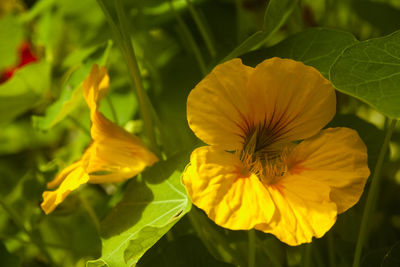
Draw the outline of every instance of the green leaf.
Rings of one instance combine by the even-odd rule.
[[[327,79],[329,75],[329,69],[341,52],[347,47],[357,42],[356,38],[350,33],[342,31],[324,28],[311,28],[293,35],[284,40],[276,45],[275,46],[251,52],[243,56],[243,59],[246,64],[254,66],[267,58],[274,57],[289,58],[303,62],[304,64],[312,66],[319,70]]]
[[[69,64],[82,64],[82,66],[72,73],[70,77],[64,86],[60,98],[47,108],[45,116],[33,116],[32,118],[34,127],[43,130],[48,130],[66,117],[80,104],[83,99],[83,95],[81,83],[90,72],[91,68],[94,63],[104,65],[107,59],[113,42],[108,42],[106,46],[103,44],[92,49],[84,50],[86,53],[79,52],[71,55],[66,61]]]
[[[330,71],[330,78],[333,84],[338,90],[355,97],[367,103],[385,115],[392,118],[400,118],[400,112],[400,30],[390,35],[383,37],[364,41],[351,46],[344,50],[332,67]]]
[[[377,249],[366,254],[366,255],[363,259],[361,265],[361,267],[373,267],[377,266],[384,267],[395,267],[399,266],[400,262],[400,241],[398,241],[392,246],[388,249],[387,248],[383,248]]]
[[[388,3],[367,1],[363,0],[364,1],[352,1],[353,9],[356,14],[369,23],[379,29],[382,34],[388,34],[394,32],[400,28],[400,19],[399,21],[400,14],[400,10],[394,7]]]
[[[21,266],[20,265],[20,259],[16,256],[10,253],[4,245],[3,243],[0,243],[0,257],[2,264],[2,266],[13,267]]]
[[[17,63],[18,53],[17,49],[22,41],[23,35],[23,30],[22,26],[18,21],[16,17],[11,15],[7,15],[0,19],[0,51],[2,51],[2,54],[0,58],[0,70],[6,67],[9,67]]]
[[[247,39],[237,47],[228,55],[222,60],[223,62],[239,56],[256,48],[263,44],[267,39],[281,27],[294,9],[294,8],[298,1],[292,0],[270,0],[265,12],[264,17],[263,29],[255,33]]]
[[[393,245],[385,255],[382,261],[381,266],[384,267],[392,267],[399,266],[400,262],[400,241],[399,241],[394,245]]]
[[[189,266],[194,267],[208,266],[217,267],[233,267],[234,265],[216,260],[207,250],[198,237],[193,235],[183,235],[169,242],[162,240],[156,245],[139,261],[138,266],[143,267],[159,266],[168,267],[185,267]],[[162,246],[158,246],[160,242]]]
[[[33,124],[36,129],[47,130],[51,129],[55,125],[63,119],[76,108],[81,101],[83,95],[82,88],[83,87],[79,86],[73,90],[69,87],[65,87],[59,99],[55,102],[46,110],[46,114],[44,117],[34,116],[32,118]]]
[[[48,90],[50,86],[50,78],[51,66],[46,62],[43,61],[38,63],[32,63],[23,67],[23,68],[17,70],[10,80],[0,85],[0,124],[9,121],[33,107],[34,107],[40,98],[44,91]]]
[[[86,266],[130,266],[135,265],[142,255],[159,239],[185,214],[191,209],[191,203],[181,182],[181,174],[185,165],[188,161],[188,153],[184,152],[165,161],[159,162],[147,170],[142,175],[143,179],[135,178],[131,180],[127,188],[123,200],[118,203],[110,214],[106,217],[102,223],[102,257],[97,260],[88,262]]]
[[[0,156],[7,155],[19,153],[25,150],[39,149],[48,145],[57,143],[59,139],[59,131],[55,131],[47,132],[46,133],[37,131],[32,128],[31,121],[27,118],[25,119],[21,119],[9,124],[2,126],[0,133]]]
[[[43,216],[40,223],[38,226],[36,235],[41,237],[44,243],[53,245],[46,247],[53,257],[55,263],[51,266],[83,266],[83,264],[76,264],[78,260],[82,262],[82,258],[93,258],[100,255],[101,247],[101,241],[98,235],[98,232],[84,208],[78,208],[83,206],[81,200],[70,196],[67,205],[71,205],[75,204],[73,210],[69,212],[67,210],[59,211],[48,216]],[[89,190],[85,190],[86,192],[80,192],[85,194]]]

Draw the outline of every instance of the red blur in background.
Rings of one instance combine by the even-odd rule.
[[[38,59],[36,55],[32,52],[30,43],[28,42],[24,42],[19,46],[18,51],[19,58],[18,63],[18,65],[5,69],[1,74],[0,83],[2,83],[6,81],[11,78],[16,70],[32,62],[36,62]]]

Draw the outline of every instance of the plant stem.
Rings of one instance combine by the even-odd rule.
[[[135,85],[135,87],[144,124],[146,135],[150,142],[151,149],[159,156],[160,154],[157,144],[154,130],[153,125],[153,120],[151,114],[151,108],[149,108],[150,102],[144,89],[138,63],[136,57],[132,43],[130,37],[127,20],[125,16],[125,12],[121,0],[114,0],[114,2],[119,22],[121,28],[122,44],[121,48],[124,52],[127,66]]]
[[[271,262],[273,267],[282,267],[282,265],[280,261],[272,251],[266,247],[264,243],[260,240],[259,240],[256,235],[256,240],[259,245],[258,245],[268,257]]]
[[[139,68],[133,46],[132,45],[128,29],[128,25],[122,4],[120,0],[115,0],[114,2],[121,30],[120,31],[112,16],[102,1],[104,0],[97,0],[97,1],[103,12],[112,31],[114,39],[118,45],[125,60],[130,76],[132,82],[136,91],[140,108],[140,112],[144,123],[145,132],[149,142],[151,150],[159,156],[160,154],[156,141],[151,113],[152,108],[149,100],[143,86]]]
[[[336,267],[336,258],[334,246],[334,240],[332,231],[329,231],[327,235],[328,249],[328,255],[329,263],[330,267]]]
[[[216,55],[216,50],[212,41],[212,38],[210,34],[207,30],[207,28],[194,6],[192,5],[191,0],[186,0],[186,3],[189,10],[197,26],[209,52],[213,59]]]
[[[302,266],[305,267],[310,267],[311,265],[312,248],[312,243],[308,244],[306,244],[304,250],[305,250],[304,254],[304,258]]]
[[[107,8],[103,2],[103,0],[97,0],[98,5],[99,5],[103,12],[103,13],[105,16],[108,24],[111,29],[113,36],[113,37],[120,48],[121,48],[122,44],[122,38],[117,25],[115,23],[113,18]]]
[[[84,208],[88,214],[90,218],[93,223],[93,224],[98,232],[100,231],[100,221],[97,216],[96,213],[92,207],[88,202],[86,198],[84,196],[80,195],[79,198]]]
[[[200,50],[191,33],[189,29],[178,13],[175,9],[171,0],[169,1],[171,9],[178,22],[183,34],[192,50],[197,61],[201,71],[204,77],[207,73],[208,73],[205,62],[201,54]]]
[[[107,94],[106,97],[105,97],[108,104],[110,108],[114,121],[117,124],[119,124],[118,117],[114,106],[112,102],[110,97]]]
[[[256,247],[255,241],[256,237],[256,233],[254,229],[252,229],[248,231],[248,267],[254,267],[255,265]]]
[[[239,266],[246,266],[246,261],[241,259],[236,251],[231,248],[229,242],[227,242],[225,238],[215,229],[211,226],[209,222],[194,206],[188,214],[188,217],[192,224],[199,237],[207,248],[211,251],[212,249],[210,244],[214,243],[214,244],[220,245],[224,252],[226,254],[230,257],[225,257],[225,261],[232,263],[239,264]],[[211,239],[207,237],[210,235]],[[222,253],[219,251],[220,255]]]
[[[44,247],[45,247],[44,243],[43,242],[39,236],[36,237],[26,228],[24,224],[21,220],[17,213],[14,212],[7,204],[4,200],[0,198],[0,205],[6,212],[11,219],[28,237],[31,243],[35,245],[39,251],[41,251],[43,254],[47,259],[51,265],[55,265],[50,255]]]
[[[91,135],[90,130],[89,130],[81,123],[74,117],[70,115],[68,115],[68,118],[79,128],[88,136],[91,137]]]
[[[6,212],[14,223],[29,236],[30,234],[30,232],[29,232],[21,221],[18,215],[9,207],[8,206],[3,199],[0,198],[0,205]]]
[[[389,120],[388,126],[386,130],[386,133],[383,144],[379,153],[377,161],[368,193],[368,194],[362,217],[361,224],[355,251],[353,263],[353,267],[359,267],[361,259],[363,245],[364,245],[368,237],[368,225],[376,200],[380,183],[381,177],[381,173],[386,153],[390,144],[392,133],[396,123],[396,120],[392,119],[393,120]]]

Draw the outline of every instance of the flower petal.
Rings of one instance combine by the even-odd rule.
[[[354,205],[359,199],[362,193],[367,179],[370,173],[367,163],[367,150],[365,145],[355,130],[347,128],[328,128],[317,135],[300,143],[292,152],[289,159],[291,167],[291,172],[295,172],[302,176],[318,181],[322,182],[331,187],[331,198],[336,204],[338,208],[338,213],[342,213]]]
[[[269,222],[274,214],[274,206],[268,191],[254,174],[242,174],[243,165],[236,155],[208,146],[195,149],[191,156],[191,165],[188,166],[183,175],[183,180],[189,195],[196,206],[204,210],[211,219],[219,225],[233,230],[244,229],[252,229],[256,225]]]
[[[90,183],[116,182],[128,179],[140,173],[145,167],[153,165],[158,159],[151,151],[149,151],[139,138],[129,133],[119,126],[110,121],[97,111],[93,113],[91,132],[93,140],[91,151],[84,159],[87,171],[90,175]]]
[[[243,65],[240,59],[234,59],[217,66],[192,90],[188,97],[187,104],[187,117],[189,125],[198,138],[210,145],[216,145],[221,147],[225,150],[234,150],[242,146],[244,132],[242,126],[246,119],[245,116],[247,107],[246,98],[246,86],[249,77],[254,69],[250,67]]]
[[[104,66],[100,67],[96,64],[94,64],[88,77],[84,80],[83,85],[84,96],[87,103],[91,111],[91,116],[94,111],[98,109],[99,102],[106,94],[109,88],[109,77],[107,73],[107,70]]]
[[[260,224],[255,228],[267,233],[271,233],[283,242],[293,246],[311,242],[313,237],[321,237],[332,227],[336,220],[337,211],[336,206],[329,198],[330,188],[322,182],[316,181],[297,175],[287,175],[281,179],[275,184],[267,187],[275,204],[275,214],[272,220],[269,224]]]
[[[334,116],[336,109],[336,101],[334,89],[330,82],[323,77],[317,70],[300,62],[288,59],[271,58],[257,65],[254,71],[249,78],[248,89],[248,98],[250,105],[251,122],[255,125],[266,125],[268,131],[271,135],[271,139],[274,145],[290,141],[301,140],[314,135],[328,123]]]
[[[88,174],[85,171],[81,165],[75,165],[75,168],[69,172],[60,185],[55,191],[45,191],[43,194],[43,202],[41,203],[41,207],[46,214],[48,214],[54,210],[69,194],[72,191],[78,188],[79,186],[88,182],[89,178]]]
[[[70,173],[78,167],[81,166],[82,162],[80,161],[76,161],[62,170],[52,181],[47,184],[47,188],[52,189],[60,185]]]

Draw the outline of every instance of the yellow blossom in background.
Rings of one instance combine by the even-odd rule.
[[[89,75],[83,83],[84,97],[90,109],[90,117],[92,122],[91,129],[92,142],[81,158],[61,171],[54,180],[48,183],[48,188],[54,188],[59,187],[54,191],[45,191],[43,194],[43,200],[41,207],[47,215],[54,210],[67,196],[70,192],[78,188],[79,186],[88,182],[93,183],[103,183],[118,182],[131,178],[141,172],[145,168],[152,165],[158,160],[156,156],[146,148],[139,138],[132,135],[119,126],[113,123],[103,116],[98,110],[100,101],[106,94],[109,88],[109,77],[105,68],[94,65]]]
[[[255,229],[272,234],[289,245],[297,245],[312,241],[312,237],[321,237],[332,227],[336,220],[337,215],[352,207],[359,199],[369,174],[366,146],[354,130],[346,128],[334,128],[322,129],[334,116],[336,108],[336,100],[334,88],[316,69],[289,59],[272,58],[264,61],[254,68],[243,65],[240,59],[235,59],[219,65],[192,90],[187,101],[187,117],[189,125],[197,137],[209,145],[195,149],[191,156],[190,163],[183,175],[183,181],[194,204],[203,210],[218,225],[235,230]]]

